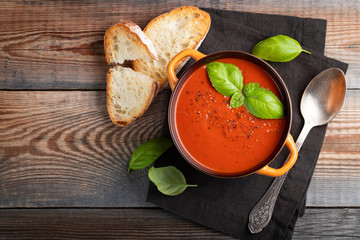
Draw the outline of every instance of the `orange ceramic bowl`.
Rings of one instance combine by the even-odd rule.
[[[170,61],[167,70],[170,86],[173,91],[169,105],[168,117],[170,132],[175,145],[183,157],[194,167],[202,172],[216,177],[231,178],[240,177],[255,173],[274,177],[282,175],[288,171],[297,160],[298,152],[290,132],[292,119],[292,109],[290,96],[284,82],[278,73],[266,62],[250,54],[237,51],[227,51],[215,53],[207,56],[193,49],[188,49],[181,52]],[[246,111],[245,106],[234,109],[229,106],[230,98],[222,95],[213,88],[207,75],[205,66],[209,63],[216,61],[234,64],[239,67],[244,77],[244,84],[254,81],[275,93],[283,103],[285,108],[285,115],[282,119],[268,120],[256,118]],[[289,160],[279,169],[269,167],[269,163],[275,159],[285,145],[290,151]],[[183,58],[191,56],[197,61],[186,70],[178,80],[174,71],[175,67]]]

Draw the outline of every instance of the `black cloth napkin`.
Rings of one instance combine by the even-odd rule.
[[[183,194],[173,197],[164,195],[157,191],[154,185],[150,184],[147,201],[174,213],[240,239],[291,239],[297,218],[304,210],[305,197],[320,151],[326,131],[326,126],[321,126],[313,129],[308,136],[299,154],[299,158],[289,173],[280,192],[271,221],[260,233],[251,234],[247,227],[249,214],[251,210],[260,199],[272,183],[273,178],[254,174],[246,177],[234,179],[223,179],[211,177],[196,170],[185,161],[173,146],[156,161],[155,166],[162,166],[173,165],[183,172],[189,184],[198,184],[197,188],[188,188]],[[270,63],[282,77],[287,85],[291,96],[293,108],[293,120],[291,133],[296,141],[304,123],[300,111],[300,102],[303,91],[312,78],[323,70],[336,66],[346,72],[347,64],[338,61],[324,56],[326,29],[326,20],[302,18],[286,16],[259,14],[210,9],[203,9],[211,15],[212,22],[210,30],[199,51],[208,54],[225,50],[237,50],[250,52],[254,45],[265,38],[279,34],[283,34],[298,40],[302,47],[313,54],[302,53],[293,61],[285,63]],[[288,154],[288,150],[284,149],[270,165],[276,168],[281,167]]]

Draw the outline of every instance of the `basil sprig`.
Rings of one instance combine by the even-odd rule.
[[[160,168],[151,167],[149,171],[148,175],[151,181],[156,185],[158,190],[162,193],[166,195],[173,196],[181,194],[187,187],[195,187],[198,185],[188,185],[184,176],[178,169],[173,166],[169,166],[165,167],[158,167]]]
[[[215,89],[220,93],[226,96],[230,96],[230,107],[235,108],[239,107],[245,104],[245,108],[253,115],[259,118],[266,119],[278,119],[283,117],[284,113],[284,106],[274,93],[267,89],[260,87],[260,83],[250,83],[243,86],[243,77],[240,70],[235,65],[219,62],[212,62],[207,65],[206,69],[210,80]]]
[[[173,142],[168,138],[162,137],[158,137],[160,138],[156,138],[152,139],[138,147],[133,153],[131,158],[129,162],[129,167],[128,171],[133,170],[145,168],[151,164],[164,153],[167,149],[173,145]]]
[[[301,52],[305,52],[311,54],[310,52],[303,49],[302,48],[298,41],[290,37],[283,35],[276,35],[276,36],[268,38],[260,42],[254,46],[251,53],[256,56],[262,59],[274,62],[287,62],[292,60],[298,56]]]
[[[282,103],[276,96],[274,93],[267,89],[260,87],[258,83],[249,83],[244,86],[243,92],[245,96],[245,106],[248,112],[255,116],[259,118],[266,119],[278,119],[283,117],[284,113],[284,107]]]

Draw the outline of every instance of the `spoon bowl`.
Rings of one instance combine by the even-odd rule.
[[[323,125],[329,122],[336,116],[340,109],[344,100],[346,91],[346,83],[345,76],[342,70],[335,68],[331,68],[324,71],[319,74],[309,83],[304,92],[302,98],[300,106],[301,112],[305,122],[309,123],[313,126],[318,126]]]

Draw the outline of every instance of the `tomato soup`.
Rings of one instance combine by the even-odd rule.
[[[179,140],[179,143],[187,154],[191,157],[196,165],[207,172],[223,175],[229,175],[249,170],[255,168],[265,161],[273,152],[278,150],[277,146],[279,145],[285,130],[286,118],[270,120],[257,118],[249,113],[244,106],[233,108],[230,107],[230,98],[222,95],[213,88],[206,71],[206,66],[201,66],[192,72],[186,80],[177,96],[174,112],[175,130]],[[251,82],[255,82],[259,83],[261,87],[266,88],[273,92],[282,101],[282,97],[276,85],[265,71],[255,64],[246,60],[234,58],[224,58],[217,61],[236,65],[242,73],[244,85]]]

